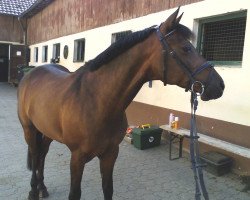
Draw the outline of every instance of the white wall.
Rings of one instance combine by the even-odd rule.
[[[223,97],[217,100],[206,102],[199,101],[198,115],[217,119],[240,124],[250,126],[250,83],[249,79],[250,75],[250,18],[248,13],[245,37],[244,50],[242,66],[240,68],[220,66],[215,68],[223,78],[226,86]],[[48,54],[48,62],[52,56],[52,46],[56,43],[61,43],[60,64],[66,66],[69,70],[74,71],[84,63],[73,63],[73,52],[75,39],[85,38],[85,60],[93,59],[97,55],[108,47],[111,43],[111,37],[112,33],[129,30],[135,31],[143,29],[152,25],[158,25],[166,19],[175,9],[169,10],[157,13],[111,25],[94,29],[84,32],[56,39],[30,46],[31,50],[31,65],[42,65],[42,45],[49,45]],[[196,33],[199,18],[210,17],[214,16],[242,10],[249,10],[250,6],[248,0],[206,0],[200,2],[181,7],[181,10],[184,14],[181,23],[187,26]],[[184,112],[190,112],[189,98],[189,94],[184,92],[184,89],[174,86],[170,86],[164,87],[160,81],[153,81],[153,88],[148,88],[148,84],[145,84],[134,100],[140,102]],[[39,63],[33,63],[34,47],[39,47]],[[66,61],[63,57],[63,49],[64,45],[69,45],[69,55]],[[193,45],[196,45],[195,40]]]
[[[245,37],[243,60],[241,68],[233,67],[216,67],[216,69],[223,78],[226,86],[223,97],[217,100],[206,102],[200,102],[197,114],[203,116],[240,124],[250,126],[250,64],[250,18],[248,13]],[[192,29],[197,31],[197,19],[212,16],[243,10],[249,10],[250,6],[249,1],[245,0],[208,0],[198,3],[182,7],[181,11],[184,11],[184,15],[181,22]],[[185,93],[184,90],[174,86],[169,86],[163,89],[162,83],[154,81],[153,84],[153,90],[149,88],[145,85],[135,99],[137,101],[185,112],[190,112],[189,98],[189,94]]]

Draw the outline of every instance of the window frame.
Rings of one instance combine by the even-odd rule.
[[[124,30],[126,31],[115,32],[117,33],[112,33],[111,38],[111,44],[112,44],[118,40],[117,38],[118,34],[126,34],[122,37],[124,37],[128,35],[133,33],[132,30]]]
[[[29,62],[27,63],[31,62],[31,56],[32,58],[31,51],[30,47],[29,47],[27,48],[26,49],[26,62]]]
[[[48,62],[48,45],[44,45],[42,48],[42,62],[45,62],[43,63]]]
[[[57,43],[53,44],[53,50],[52,55],[52,59],[59,59],[60,57],[60,45],[61,47],[60,43]]]
[[[34,62],[38,62],[39,48],[38,47],[34,47]]]
[[[74,40],[74,47],[73,62],[84,62],[85,60],[85,52],[86,40],[85,38],[82,38]],[[80,42],[83,42],[82,48],[80,47],[79,46]]]
[[[247,10],[243,10],[241,11],[229,13],[222,15],[213,16],[204,18],[198,19],[198,25],[197,44],[197,49],[200,54],[203,52],[201,52],[202,46],[202,41],[204,36],[202,33],[203,25],[207,23],[223,21],[224,20],[235,19],[243,17],[247,17]],[[235,67],[241,67],[243,58],[244,50],[244,44],[243,45],[243,49],[242,60],[240,61],[232,61],[234,60],[228,61],[209,61],[211,62],[218,66]],[[244,37],[244,42],[245,44],[245,35]],[[246,34],[246,29],[245,32]]]

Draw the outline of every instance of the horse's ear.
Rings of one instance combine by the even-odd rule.
[[[184,12],[177,18],[176,19],[175,25],[176,23],[176,25],[179,24],[180,21],[184,13]]]
[[[181,16],[177,18],[179,11],[180,7],[178,7],[178,8],[174,13],[169,16],[167,20],[163,23],[162,23],[161,27],[161,31],[164,33],[165,33],[172,30],[179,22],[182,16],[181,14]]]

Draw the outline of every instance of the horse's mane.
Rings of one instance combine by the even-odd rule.
[[[147,38],[148,38],[151,33],[155,30],[155,26],[153,26],[143,30],[132,33],[112,44],[105,50],[97,56],[92,60],[88,61],[84,66],[80,67],[77,71],[84,71],[88,70],[93,71],[97,70],[102,66],[129,49],[135,45],[143,41]],[[193,37],[193,33],[190,29],[185,26],[181,24],[178,24],[174,29],[180,34],[187,39],[189,39]]]
[[[155,30],[153,27],[151,27],[143,30],[132,33],[112,44],[105,50],[101,53],[95,58],[86,63],[83,67],[77,69],[82,71],[82,69],[87,67],[90,71],[94,71],[98,69],[103,65],[109,62],[113,59],[129,49],[135,45],[143,41],[147,38],[148,38],[151,33]]]

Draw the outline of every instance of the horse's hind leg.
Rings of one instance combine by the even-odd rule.
[[[31,200],[38,200],[39,198],[39,192],[37,187],[38,185],[38,181],[37,177],[36,172],[38,166],[39,150],[39,144],[42,138],[42,136],[32,124],[31,124],[27,126],[23,126],[25,137],[25,139],[28,145],[28,160],[30,160],[30,165],[28,162],[28,167],[30,166],[32,171],[32,175],[30,184],[31,186],[31,192],[30,190],[29,195],[28,199]]]
[[[39,196],[42,198],[48,197],[49,195],[49,194],[46,187],[44,183],[44,170],[45,158],[48,152],[50,144],[51,144],[52,140],[49,138],[43,135],[42,138],[42,140],[40,148],[38,164],[38,173],[37,171],[38,184]]]
[[[105,200],[112,200],[113,192],[113,171],[114,165],[118,155],[119,150],[119,146],[117,146],[113,148],[108,150],[108,152],[105,152],[103,155],[99,156],[100,162],[100,168],[102,179],[102,186]]]

